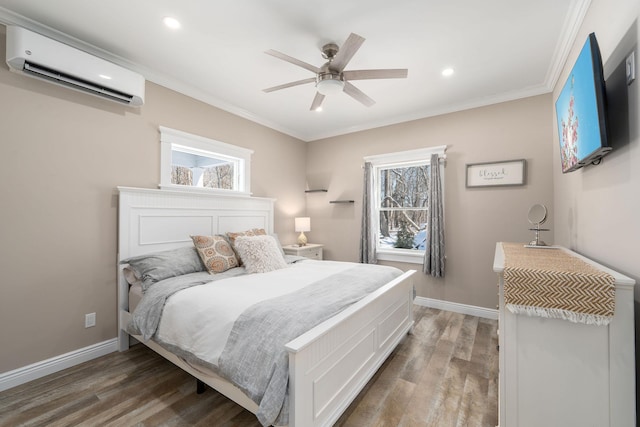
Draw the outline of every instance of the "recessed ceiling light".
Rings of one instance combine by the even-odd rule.
[[[447,68],[442,71],[442,75],[446,77],[450,76],[454,74],[454,69],[452,68]]]
[[[166,26],[172,29],[179,29],[181,26],[180,22],[176,19],[171,17],[167,17],[163,18],[163,21]]]
[[[322,110],[322,106],[317,107],[314,111],[319,112],[323,111]]]

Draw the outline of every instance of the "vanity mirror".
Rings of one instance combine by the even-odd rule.
[[[546,247],[547,245],[544,241],[540,240],[540,231],[549,231],[549,229],[541,229],[540,226],[542,224],[547,220],[547,209],[545,205],[541,204],[535,204],[530,208],[527,216],[529,222],[535,227],[529,229],[535,232],[535,239],[530,242],[527,246],[532,247]]]

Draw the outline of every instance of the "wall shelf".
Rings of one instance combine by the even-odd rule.
[[[328,203],[334,203],[332,204],[339,203],[354,203],[354,200],[333,200]]]

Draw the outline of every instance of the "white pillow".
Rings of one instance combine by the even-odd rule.
[[[235,240],[235,248],[242,261],[248,273],[262,273],[276,270],[286,268],[287,265],[275,239],[271,236],[267,235],[260,235],[258,236],[238,236]]]

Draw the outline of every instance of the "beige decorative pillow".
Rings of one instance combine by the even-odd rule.
[[[226,234],[228,237],[232,245],[235,245],[235,239],[240,236],[251,236],[266,235],[266,231],[264,229],[260,228],[254,228],[249,230],[238,232],[227,232]]]
[[[137,285],[142,283],[142,281],[134,269],[129,267],[126,267],[122,269],[125,279],[129,285]]]
[[[257,236],[238,236],[235,240],[235,248],[245,266],[248,273],[263,273],[288,267],[274,237],[267,235],[259,235]]]
[[[210,274],[220,273],[235,267],[239,265],[238,260],[234,251],[228,241],[222,236],[190,236],[199,255],[202,261]]]

